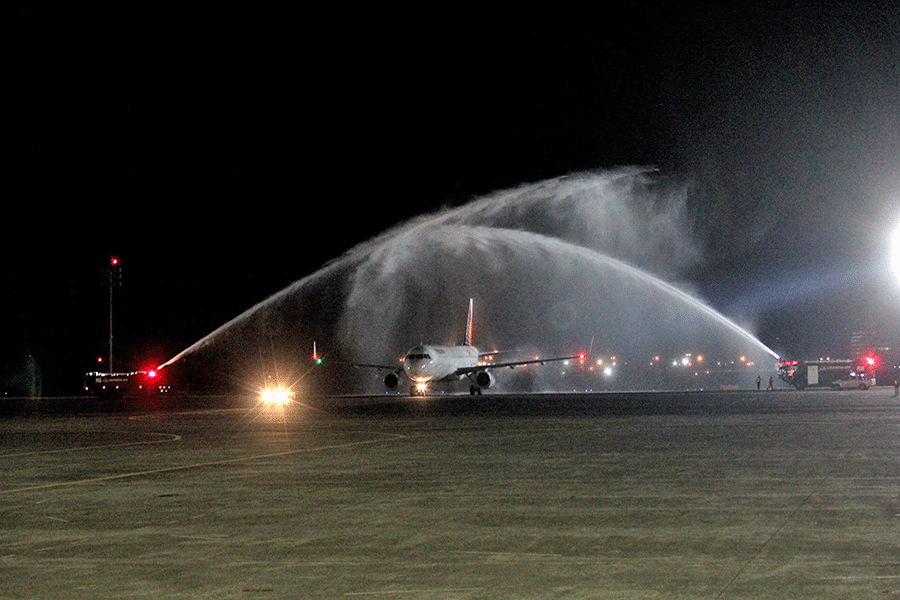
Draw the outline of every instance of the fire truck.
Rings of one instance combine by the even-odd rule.
[[[146,371],[136,371],[124,373],[113,373],[89,372],[85,374],[84,383],[84,388],[87,393],[96,396],[118,397],[144,395],[153,395],[167,392],[169,388],[164,382],[160,374],[155,369]]]
[[[858,361],[853,361],[849,359],[836,359],[797,361],[783,361],[779,363],[778,374],[780,379],[800,390],[810,387],[829,387],[835,389],[845,389],[856,388],[864,390],[876,385],[874,374],[874,368],[875,362],[873,357],[865,357]]]

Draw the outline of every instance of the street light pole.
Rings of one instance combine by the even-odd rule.
[[[109,266],[105,270],[106,276],[105,278],[109,288],[109,357],[108,370],[111,374],[113,370],[113,291],[114,287],[121,287],[122,283],[122,273],[119,258],[111,257]]]

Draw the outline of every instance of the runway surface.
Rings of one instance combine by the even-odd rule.
[[[605,598],[622,599],[817,598],[900,598],[900,403],[890,388],[861,392],[756,392],[333,399],[307,400],[267,412],[251,406],[211,410],[170,410],[145,413],[49,414],[45,411],[0,419],[0,598]]]

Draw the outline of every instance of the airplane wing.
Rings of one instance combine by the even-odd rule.
[[[518,366],[533,364],[544,364],[550,362],[556,362],[568,360],[585,359],[586,355],[583,353],[575,356],[545,358],[533,359],[529,360],[487,364],[470,367],[466,367],[458,369],[455,374],[459,376],[470,374],[480,371],[503,368],[508,368],[512,369]]]
[[[363,363],[333,362],[329,361],[329,364],[336,365],[350,366],[364,368],[372,368],[381,370],[396,371],[402,371],[403,369],[402,365],[386,365]],[[313,352],[312,359],[317,364],[323,364],[324,355],[320,355],[317,350],[316,343],[314,340],[313,345]]]
[[[346,363],[354,367],[363,368],[370,368],[382,370],[397,371],[402,371],[403,369],[402,365],[385,365],[362,363]]]

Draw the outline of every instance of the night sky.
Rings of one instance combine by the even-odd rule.
[[[123,286],[116,295],[117,370],[161,363],[239,313],[396,223],[497,190],[567,174],[641,164],[687,182],[688,203],[704,259],[680,276],[725,315],[753,324],[762,341],[784,355],[800,357],[845,351],[852,330],[875,329],[882,338],[900,341],[900,288],[888,268],[890,235],[900,222],[900,8],[888,2],[765,2],[736,7],[704,2],[642,2],[608,15],[568,12],[493,16],[472,12],[301,9],[244,6],[211,11],[165,5],[49,8],[29,2],[16,7],[4,76],[4,209],[2,217],[3,386],[20,389],[23,370],[38,371],[44,393],[77,391],[81,375],[107,353],[108,294],[100,275],[111,255],[122,260]]]

